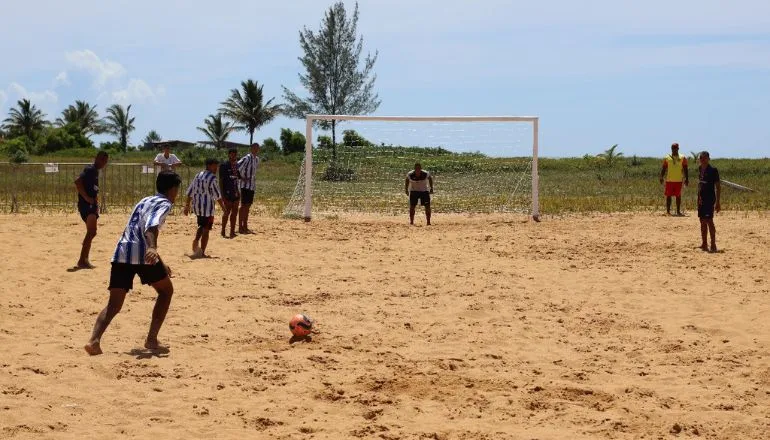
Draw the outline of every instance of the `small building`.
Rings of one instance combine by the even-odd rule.
[[[240,150],[249,148],[251,146],[248,144],[244,144],[235,142],[227,141],[223,141],[220,149],[226,149],[235,148]],[[196,146],[212,149],[216,148],[215,142],[211,141],[198,141]]]

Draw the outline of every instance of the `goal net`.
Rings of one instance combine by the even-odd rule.
[[[306,142],[305,155],[294,192],[284,211],[284,215],[309,220],[315,215],[335,215],[345,213],[371,213],[390,214],[403,213],[408,205],[405,189],[406,174],[418,163],[433,177],[435,191],[430,202],[434,213],[460,212],[465,213],[517,212],[539,219],[537,154],[538,148],[538,118],[505,116],[478,117],[403,117],[327,115],[308,115],[306,121]],[[336,146],[332,146],[331,131],[316,130],[319,123],[336,120]]]

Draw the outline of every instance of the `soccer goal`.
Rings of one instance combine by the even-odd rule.
[[[538,117],[506,116],[386,116],[308,115],[306,119],[306,141],[305,154],[293,194],[284,211],[285,216],[309,220],[317,214],[369,213],[392,214],[403,213],[409,204],[404,189],[406,174],[418,163],[433,176],[435,189],[431,204],[434,213],[473,213],[518,212],[539,220],[538,179]],[[328,129],[333,120],[336,126],[337,140],[332,143]],[[327,129],[316,131],[316,127]]]

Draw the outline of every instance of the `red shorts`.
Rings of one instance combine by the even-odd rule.
[[[681,197],[682,182],[670,182],[666,181],[665,184],[665,190],[664,195],[667,197]]]

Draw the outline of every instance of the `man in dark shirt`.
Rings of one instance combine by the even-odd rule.
[[[237,160],[237,149],[233,148],[228,151],[228,158],[229,160],[220,165],[219,172],[220,185],[222,193],[222,198],[224,205],[221,233],[222,237],[226,237],[225,233],[228,217],[231,223],[230,233],[229,238],[235,238],[235,225],[239,208],[240,196],[239,185],[242,178],[241,174],[238,169]]]
[[[107,164],[108,160],[108,153],[104,151],[100,151],[96,156],[93,164],[86,166],[81,174],[74,182],[78,193],[78,210],[83,221],[85,222],[87,230],[82,245],[81,253],[75,269],[91,269],[94,267],[89,261],[89,255],[92,241],[97,233],[97,220],[99,216],[98,194],[99,190],[99,170],[103,169]]]
[[[702,151],[699,156],[699,161],[700,165],[699,170],[698,199],[698,215],[700,220],[702,241],[701,249],[705,251],[717,252],[715,237],[715,226],[713,221],[714,213],[720,212],[721,184],[718,170],[710,165],[710,154],[706,151]],[[707,245],[707,238],[709,232],[711,236],[710,249]]]
[[[410,208],[409,212],[410,218],[410,224],[413,225],[416,208],[418,201],[425,207],[426,221],[426,225],[431,225],[431,213],[430,196],[433,192],[433,179],[429,172],[422,170],[420,163],[416,163],[414,169],[408,173],[405,182],[405,191],[410,200]]]

